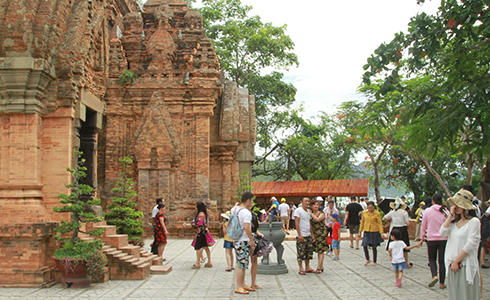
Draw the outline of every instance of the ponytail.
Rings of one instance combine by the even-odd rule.
[[[442,199],[443,199],[442,195],[439,193],[435,193],[432,197],[432,201],[434,201],[434,203],[440,205],[439,211],[444,214],[444,212],[447,208],[443,203]]]

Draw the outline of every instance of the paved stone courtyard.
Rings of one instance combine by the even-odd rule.
[[[153,275],[142,281],[111,281],[101,284],[93,284],[91,288],[83,289],[65,289],[58,284],[50,288],[0,288],[0,299],[169,299],[329,299],[447,299],[447,292],[436,287],[432,288],[427,287],[430,278],[425,245],[419,249],[414,249],[409,257],[414,264],[413,268],[404,272],[403,288],[394,287],[394,277],[387,254],[382,245],[378,250],[378,267],[364,266],[363,250],[350,249],[348,241],[341,241],[340,261],[333,261],[326,255],[325,272],[321,274],[308,274],[304,276],[298,274],[298,268],[295,255],[295,241],[285,241],[284,258],[289,270],[288,274],[274,276],[268,275],[258,275],[258,284],[264,288],[246,295],[239,295],[234,293],[235,278],[233,272],[225,272],[226,264],[222,238],[215,246],[211,248],[213,268],[190,269],[196,259],[195,252],[190,246],[191,240],[170,240],[164,253],[168,263],[174,270],[167,275]],[[483,275],[484,299],[490,299],[490,269],[482,270]],[[246,283],[250,284],[250,275],[247,271]],[[316,269],[317,260],[313,259],[312,267]],[[271,255],[271,261],[275,261],[275,255]]]

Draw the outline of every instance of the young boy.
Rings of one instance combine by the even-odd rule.
[[[302,207],[295,210],[294,214],[297,232],[296,246],[297,250],[297,259],[299,267],[299,275],[306,275],[306,273],[317,273],[310,267],[309,262],[313,257],[313,243],[315,240],[310,223],[311,215],[308,209],[309,204],[310,200],[308,197],[302,197],[301,200]],[[303,270],[303,260],[305,263],[305,267]]]
[[[332,228],[332,248],[334,253],[334,257],[333,260],[339,260],[340,246],[340,235],[341,221],[338,214],[334,213],[332,216],[335,220],[333,225]]]
[[[416,247],[418,248],[418,244],[408,247],[402,240],[402,235],[401,231],[397,229],[393,229],[391,233],[391,238],[392,240],[389,245],[389,257],[392,264],[392,269],[395,273],[395,277],[396,281],[395,286],[400,287],[402,286],[403,270],[407,269],[406,262],[404,256],[404,250],[410,250]]]

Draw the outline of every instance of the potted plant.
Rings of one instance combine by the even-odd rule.
[[[67,168],[67,171],[71,173],[73,177],[73,183],[64,185],[70,189],[70,194],[61,193],[57,197],[64,206],[52,208],[54,212],[65,213],[70,213],[70,221],[61,221],[61,225],[54,230],[58,233],[53,237],[59,241],[59,247],[55,252],[53,256],[56,262],[57,266],[63,277],[62,282],[66,287],[86,287],[90,285],[92,280],[90,277],[97,279],[106,272],[107,264],[107,259],[101,250],[102,246],[102,242],[98,239],[91,241],[84,241],[79,238],[82,223],[93,222],[99,222],[103,220],[90,211],[90,206],[100,204],[100,199],[88,200],[81,200],[84,195],[92,195],[93,188],[88,185],[81,183],[81,179],[86,176],[86,167],[83,166],[85,160],[81,158],[82,152],[74,151],[77,158],[77,163],[75,168]],[[101,235],[104,229],[96,229],[85,233],[92,235]]]

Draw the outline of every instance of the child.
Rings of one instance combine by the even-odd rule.
[[[222,228],[224,235],[224,244],[223,246],[225,249],[226,260],[228,265],[227,269],[225,269],[226,272],[230,272],[234,270],[233,263],[233,240],[228,237],[227,232],[228,223],[230,211],[228,211],[220,215],[224,218],[223,221]]]
[[[340,235],[341,221],[338,214],[335,212],[332,216],[335,220],[332,229],[332,248],[334,252],[334,256],[333,260],[339,260],[340,246]]]
[[[416,247],[418,248],[418,244],[408,247],[402,239],[402,235],[401,231],[397,229],[393,229],[391,233],[391,237],[392,241],[389,245],[389,254],[390,260],[392,264],[392,268],[395,273],[395,277],[396,281],[395,286],[399,287],[403,286],[401,282],[403,275],[403,270],[407,269],[406,262],[404,256],[404,250],[410,250]]]

